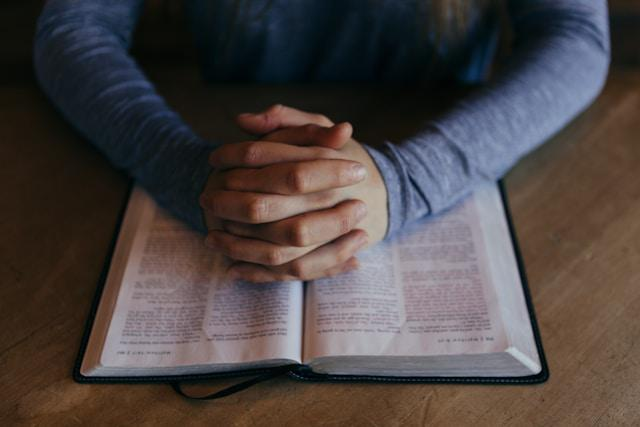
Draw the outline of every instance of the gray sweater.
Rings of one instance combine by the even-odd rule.
[[[443,211],[485,180],[496,180],[526,154],[559,130],[594,99],[605,81],[610,55],[606,0],[512,0],[507,3],[515,37],[512,53],[504,67],[474,94],[462,100],[437,119],[428,122],[411,138],[386,143],[382,149],[367,148],[381,172],[388,190],[390,220],[388,236],[415,219]],[[460,41],[436,39],[425,1],[365,0],[258,0],[250,2],[235,0],[190,0],[187,8],[207,79],[219,82],[382,82],[420,85],[450,76],[464,82],[482,82],[495,51],[496,21],[480,14],[471,16],[468,33]],[[142,0],[48,0],[39,19],[34,50],[35,69],[42,88],[67,119],[118,167],[126,170],[167,209],[200,231],[206,230],[197,200],[210,170],[207,161],[209,151],[226,141],[204,141],[167,105],[127,52],[142,5]]]

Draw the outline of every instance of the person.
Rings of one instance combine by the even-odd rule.
[[[430,120],[412,137],[374,148],[353,139],[350,123],[334,123],[324,115],[277,104],[262,112],[239,115],[237,125],[255,137],[248,141],[204,141],[162,99],[128,52],[143,0],[48,0],[38,21],[34,49],[35,72],[44,91],[65,117],[118,167],[126,170],[164,207],[202,233],[209,232],[205,242],[234,260],[228,272],[233,277],[257,282],[324,277],[357,267],[356,251],[390,236],[414,220],[442,212],[486,180],[496,180],[520,159],[564,126],[596,97],[605,82],[610,58],[606,0],[446,0],[296,1],[189,0],[187,9],[207,79],[218,82],[396,82],[419,85],[448,78],[467,83],[482,83],[481,89],[463,98],[438,118]],[[489,74],[497,45],[499,12],[506,8],[514,35],[510,56],[498,70]]]

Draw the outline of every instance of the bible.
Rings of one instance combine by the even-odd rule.
[[[333,277],[306,282],[297,281],[255,284],[227,280],[224,274],[228,260],[205,246],[202,237],[166,213],[141,188],[133,188],[122,220],[114,249],[92,311],[75,370],[75,379],[82,382],[172,381],[269,372],[285,367],[294,378],[320,380],[471,382],[517,383],[545,381],[548,373],[523,271],[499,184],[486,184],[445,213],[413,225],[400,234],[358,254],[360,266],[357,270]]]

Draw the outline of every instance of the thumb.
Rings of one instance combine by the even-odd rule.
[[[335,124],[324,115],[312,113],[285,106],[281,104],[276,104],[261,112],[257,113],[244,113],[237,116],[236,121],[239,127],[250,134],[259,135],[263,135],[277,130],[282,128],[312,124],[325,127],[329,127]]]
[[[300,146],[317,146],[329,148],[336,150],[341,149],[351,138],[353,130],[351,124],[347,122],[343,122],[331,127],[324,127],[311,124],[306,125],[283,128],[264,136],[262,139],[266,141],[282,143]]]

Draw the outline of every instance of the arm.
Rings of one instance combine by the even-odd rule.
[[[107,155],[113,164],[129,172],[163,206],[198,230],[206,231],[197,197],[204,186],[210,168],[207,163],[207,156],[212,147],[194,133],[164,102],[127,52],[142,5],[142,0],[109,1],[105,0],[48,0],[38,21],[34,52],[35,71],[42,88],[66,118],[88,139]]]
[[[510,9],[516,38],[512,56],[500,73],[482,90],[460,102],[444,116],[427,124],[423,131],[397,145],[388,143],[380,150],[368,149],[382,173],[389,195],[389,234],[398,230],[405,224],[420,217],[442,211],[471,191],[477,183],[498,178],[514,165],[518,159],[535,148],[564,126],[596,97],[605,82],[609,61],[609,39],[606,0],[511,0]]]

